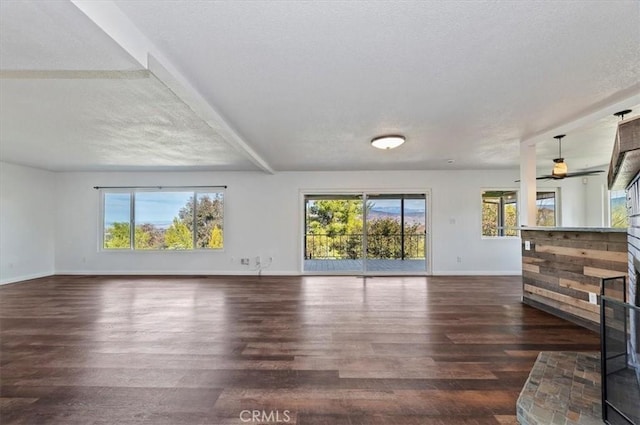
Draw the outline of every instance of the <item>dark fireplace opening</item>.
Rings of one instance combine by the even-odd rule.
[[[629,297],[629,302],[636,306],[640,306],[640,291],[637,290],[637,284],[640,278],[640,262],[634,254],[632,263],[633,267],[633,271],[634,279],[629,282],[628,294],[625,294],[625,297]]]
[[[603,400],[602,408],[603,418],[607,424],[624,425],[640,425],[640,341],[640,308],[637,304],[638,298],[636,284],[640,278],[640,262],[636,257],[629,263],[629,287],[625,277],[607,278],[602,280],[600,305],[601,309],[601,364]],[[627,301],[632,300],[633,304]]]

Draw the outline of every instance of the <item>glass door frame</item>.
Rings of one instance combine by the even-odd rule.
[[[430,276],[432,272],[432,248],[431,225],[432,220],[431,197],[431,189],[417,189],[357,189],[349,190],[339,189],[335,190],[329,189],[300,189],[299,194],[299,210],[300,218],[299,223],[298,252],[299,270],[301,275],[341,275],[364,276],[394,276],[398,275],[413,276]],[[363,208],[363,247],[363,266],[361,270],[357,271],[305,271],[305,248],[306,224],[306,197],[311,195],[328,196],[359,196],[363,203],[367,203],[368,195],[424,195],[425,207],[425,270],[417,272],[413,271],[368,271],[367,266],[367,231],[366,208]]]

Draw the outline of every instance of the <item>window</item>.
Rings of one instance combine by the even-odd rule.
[[[548,191],[544,192],[537,192],[536,197],[536,207],[537,211],[536,222],[536,226],[556,226],[556,195],[555,191]]]
[[[172,250],[223,249],[223,225],[224,193],[219,191],[203,191],[181,190],[149,190],[103,191],[103,229],[102,248],[106,250]]]
[[[488,190],[482,193],[482,236],[492,237],[517,236],[517,191]]]
[[[627,202],[626,191],[624,190],[609,191],[610,205],[610,223],[611,227],[624,228],[628,227],[627,206],[626,207]]]

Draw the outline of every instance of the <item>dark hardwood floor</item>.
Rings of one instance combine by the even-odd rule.
[[[520,303],[521,281],[520,277],[413,277],[409,278],[299,277],[82,277],[59,276],[0,287],[1,387],[0,424],[227,424],[286,423],[304,425],[352,425],[515,424],[515,401],[540,350],[598,350],[598,335]]]

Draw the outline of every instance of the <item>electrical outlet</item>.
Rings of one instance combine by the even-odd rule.
[[[241,261],[241,265],[249,265],[250,263],[250,259],[248,258],[241,258],[240,263]]]
[[[597,294],[595,293],[589,292],[589,302],[592,304],[597,304]]]
[[[525,241],[524,242],[524,249],[528,251],[531,250],[531,242],[527,240]]]
[[[462,259],[459,255],[457,258],[457,262],[460,263],[462,262]]]
[[[256,267],[259,267],[261,264],[261,258],[262,257],[259,256],[255,257],[255,261]]]

